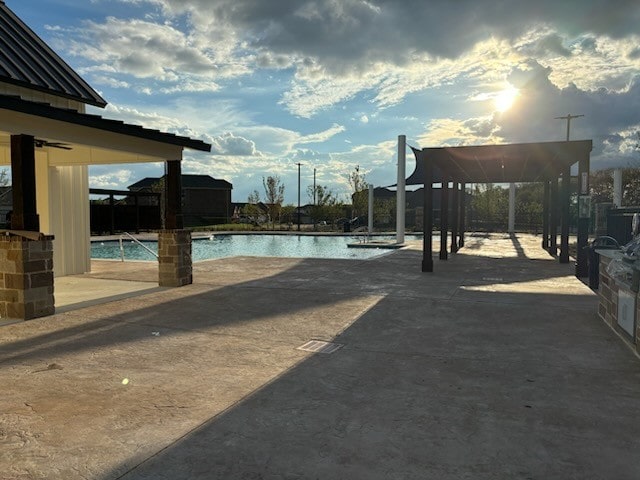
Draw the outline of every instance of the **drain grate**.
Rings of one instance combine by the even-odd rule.
[[[299,350],[310,352],[318,353],[329,354],[333,353],[344,346],[343,344],[340,344],[317,340],[312,340],[297,348]]]

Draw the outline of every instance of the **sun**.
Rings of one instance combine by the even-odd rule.
[[[499,112],[504,112],[512,106],[516,99],[519,94],[519,89],[512,87],[506,89],[496,93],[494,97],[494,101],[495,107]]]

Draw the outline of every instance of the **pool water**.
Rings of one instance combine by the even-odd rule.
[[[194,261],[239,256],[256,256],[302,258],[364,259],[375,257],[389,252],[392,250],[377,248],[348,248],[346,244],[358,242],[353,237],[347,236],[280,235],[260,234],[262,235],[214,235],[208,238],[198,238],[193,240],[192,247],[192,257]],[[91,257],[97,259],[121,259],[119,241],[108,241],[106,242],[91,242]],[[155,260],[155,257],[133,241],[123,239],[124,256],[125,260]],[[157,241],[142,241],[144,245],[153,251],[157,253]],[[375,240],[394,240],[394,236],[375,236]]]

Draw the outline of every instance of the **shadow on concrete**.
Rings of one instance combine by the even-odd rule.
[[[639,363],[621,348],[610,348],[607,329],[592,316],[579,315],[569,309],[560,316],[542,304],[537,310],[477,302],[464,309],[459,303],[430,300],[415,308],[402,299],[388,295],[334,340],[345,347],[330,355],[314,355],[132,469],[116,469],[103,479],[183,479],[306,478],[357,479],[564,478],[633,478],[640,470],[640,459],[633,453],[640,421],[637,400],[640,384],[626,380],[623,395],[611,395],[620,391],[620,375],[638,378]]]
[[[32,335],[26,340],[4,341],[0,349],[0,369],[40,362],[49,363],[79,352],[111,352],[124,363],[137,362],[164,383],[176,383],[195,404],[171,410],[157,410],[153,425],[162,428],[167,420],[186,425],[190,409],[205,409],[214,399],[205,387],[196,397],[189,390],[219,379],[205,377],[196,365],[187,364],[190,380],[172,378],[172,363],[212,350],[224,369],[225,389],[247,380],[252,371],[273,362],[268,350],[291,351],[313,337],[345,344],[332,355],[316,354],[290,364],[295,365],[216,415],[210,414],[196,429],[180,429],[169,444],[143,457],[118,458],[119,465],[98,477],[103,479],[320,478],[350,479],[427,478],[634,478],[640,469],[635,447],[640,429],[640,364],[596,317],[596,297],[572,277],[567,267],[551,260],[533,261],[524,254],[496,260],[491,254],[479,257],[465,248],[428,274],[420,273],[421,251],[405,250],[370,261],[301,260],[274,274],[278,260],[241,258],[198,265],[195,285],[56,316],[55,330]],[[206,336],[197,347],[180,344],[180,335],[193,331]],[[151,351],[167,365],[147,365],[144,355]],[[148,346],[155,332],[170,343]],[[150,395],[159,387],[150,382],[139,387]],[[238,276],[227,285],[219,281],[223,274]],[[504,253],[511,242],[506,240],[493,247]]]
[[[422,301],[430,299],[479,299],[491,303],[522,303],[575,306],[585,303],[581,292],[575,294],[565,288],[562,292],[533,288],[528,293],[522,285],[539,281],[551,282],[567,276],[566,268],[552,262],[521,262],[526,256],[500,259],[498,264],[495,257],[479,257],[467,254],[466,247],[446,261],[435,261],[435,273],[426,274],[419,271],[422,252],[407,250],[373,260],[356,261],[304,259],[282,272],[236,283],[219,288],[216,279],[221,275],[201,262],[198,285],[139,297],[133,312],[130,304],[120,311],[111,304],[97,305],[83,311],[82,322],[31,337],[25,341],[4,342],[0,347],[0,366],[35,358],[51,358],[61,351],[68,353],[136,342],[148,338],[150,329],[164,328],[163,335],[178,334],[183,331],[204,331],[226,325],[249,325],[266,317],[287,316],[334,304],[337,294],[343,299],[365,297],[371,295],[393,295],[404,299],[407,304],[422,306]],[[246,261],[255,263],[258,270],[273,260],[247,257]],[[472,289],[493,284],[518,286],[514,289]],[[276,289],[290,292],[279,302],[270,301]],[[128,324],[138,327],[123,332],[121,327]],[[105,308],[114,313],[104,319]],[[66,312],[66,316],[73,320],[75,312]],[[158,302],[159,296],[168,300]],[[101,317],[92,321],[91,316]]]

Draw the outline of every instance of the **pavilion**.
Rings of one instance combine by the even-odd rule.
[[[10,165],[13,191],[12,228],[0,237],[0,317],[25,319],[54,314],[53,277],[90,271],[89,194],[88,165],[152,162],[165,162],[167,175],[166,188],[165,229],[159,233],[159,284],[166,286],[178,286],[191,283],[191,236],[182,227],[180,174],[184,148],[208,152],[212,146],[201,141],[86,113],[86,105],[104,108],[108,103],[0,0],[0,165]]]
[[[514,183],[541,182],[544,186],[542,247],[555,257],[558,252],[558,223],[560,227],[559,263],[569,263],[569,221],[571,186],[571,166],[578,164],[578,197],[577,252],[576,277],[588,277],[587,250],[589,223],[589,168],[592,140],[572,141],[450,147],[413,149],[416,160],[416,169],[406,181],[407,185],[424,185],[424,232],[433,231],[433,183],[441,183],[440,260],[447,260],[449,251],[448,244],[448,231],[451,230],[451,254],[464,245],[465,222],[464,213],[465,185],[469,183]],[[424,234],[422,272],[433,272],[432,236]],[[450,183],[453,190],[449,195]],[[449,197],[453,203],[449,207]]]

